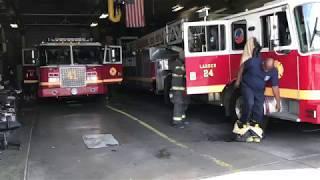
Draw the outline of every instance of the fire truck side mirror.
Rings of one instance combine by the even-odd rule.
[[[278,17],[275,13],[274,15],[268,17],[269,31],[270,39],[269,39],[270,41],[269,46],[270,50],[274,50],[275,48],[279,46],[279,24]]]

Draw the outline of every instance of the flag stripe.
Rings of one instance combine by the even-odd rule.
[[[144,0],[135,0],[133,4],[126,4],[126,26],[130,28],[144,27],[145,26],[145,22],[144,5]]]
[[[138,9],[139,9],[138,14],[139,12],[139,18],[138,25],[141,26],[142,26],[142,2],[141,1],[143,0],[139,0],[139,4]]]
[[[128,17],[128,13],[127,13],[126,14],[126,25],[128,28],[128,20],[127,22]],[[126,12],[128,12],[128,6],[125,7],[126,11]]]
[[[135,10],[135,21],[136,19],[135,23],[136,21],[136,26],[139,26],[139,12],[140,0],[137,0],[137,4]]]
[[[144,7],[144,0],[142,0],[143,2],[142,3],[142,7],[141,5],[142,11],[141,10],[142,16],[141,14],[142,21],[142,25],[144,28],[145,24],[145,20]]]

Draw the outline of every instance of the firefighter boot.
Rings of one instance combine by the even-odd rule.
[[[190,123],[191,122],[187,119],[185,114],[182,115],[183,123],[185,125],[189,125]]]
[[[253,140],[253,142],[258,143],[260,143],[263,137],[263,130],[257,122],[254,121],[250,123],[250,132],[252,136]]]
[[[248,131],[243,135],[241,135],[237,134],[235,138],[235,141],[240,142],[245,142],[250,143],[254,142],[254,141],[253,137],[252,137],[250,132]]]
[[[173,121],[172,125],[174,128],[183,129],[185,128],[184,125],[183,121]]]
[[[238,120],[239,121],[236,121],[235,125],[234,123],[233,133],[239,135],[243,135],[249,130],[249,126],[248,128],[247,124],[245,124]]]
[[[243,123],[239,121],[237,121],[234,126],[233,132],[236,136],[235,141],[242,142],[253,142],[253,139],[250,132],[249,131],[249,127],[248,125]]]

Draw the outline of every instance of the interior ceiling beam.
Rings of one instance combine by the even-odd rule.
[[[47,16],[47,17],[51,16],[60,17],[58,16],[69,17],[75,16],[82,17],[96,17],[101,15],[99,14],[40,14],[28,13],[19,14],[22,16]]]
[[[35,23],[33,24],[24,24],[24,26],[76,26],[74,27],[84,26],[88,27],[90,24],[73,23],[67,24],[47,24],[49,23],[45,24]]]

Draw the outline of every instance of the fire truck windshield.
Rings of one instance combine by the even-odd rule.
[[[297,26],[300,44],[301,51],[305,53],[307,52],[318,51],[320,50],[320,15],[319,11],[320,7],[320,3],[308,3],[310,4],[306,4],[296,7],[295,10],[295,15]]]
[[[103,55],[100,46],[73,46],[73,54],[74,64],[98,64],[102,63],[103,59]]]
[[[46,63],[42,63],[42,64],[49,65],[64,65],[71,64],[70,50],[70,46],[46,46],[48,47],[44,47],[44,50],[46,59]]]

